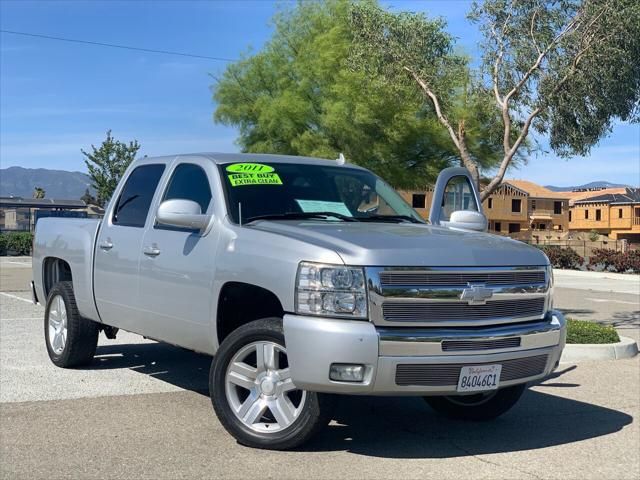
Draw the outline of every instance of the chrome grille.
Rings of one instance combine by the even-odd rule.
[[[491,350],[513,348],[521,347],[521,337],[511,337],[511,338],[507,338],[491,340],[448,340],[442,341],[441,345],[442,351],[457,351],[480,350]]]
[[[476,305],[460,302],[404,302],[386,301],[382,306],[384,320],[388,322],[431,322],[436,323],[440,321],[467,321],[493,319],[520,319],[544,315],[545,300],[542,296],[538,298],[489,301],[485,304]]]
[[[380,282],[382,286],[388,286],[409,285],[417,287],[426,286],[460,286],[465,287],[469,284],[479,283],[486,285],[509,285],[532,284],[540,284],[545,283],[545,270],[516,270],[514,271],[486,272],[413,272],[391,271],[380,273]]]
[[[457,385],[461,369],[465,364],[399,364],[396,368],[395,383],[400,386],[453,386]],[[523,379],[540,375],[544,373],[547,362],[547,355],[539,355],[530,357],[485,363],[483,364],[494,364],[498,363],[502,365],[502,369],[500,377],[500,382]]]

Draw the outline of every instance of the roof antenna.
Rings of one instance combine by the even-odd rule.
[[[344,153],[340,153],[338,158],[336,160],[337,164],[340,165],[344,165],[346,160],[343,154]]]

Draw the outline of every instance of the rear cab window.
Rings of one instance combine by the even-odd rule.
[[[114,225],[140,228],[144,227],[151,203],[155,192],[159,182],[165,169],[165,165],[161,164],[149,164],[136,167],[128,177],[116,204],[113,211],[111,220]]]

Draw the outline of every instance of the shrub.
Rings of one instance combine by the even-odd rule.
[[[640,274],[640,250],[630,250],[625,253],[606,249],[595,249],[592,253],[588,266],[590,270],[602,269],[622,273],[630,271]]]
[[[579,269],[584,262],[583,258],[570,248],[564,248],[552,245],[538,247],[545,253],[553,267],[567,269]]]
[[[5,232],[0,234],[1,239],[0,242],[0,253],[5,254],[10,251],[18,255],[30,255],[31,253],[33,238],[33,234],[29,232]]]
[[[572,319],[567,319],[567,344],[593,344],[616,343],[621,341],[614,327],[602,325],[601,324],[589,321],[584,321]]]

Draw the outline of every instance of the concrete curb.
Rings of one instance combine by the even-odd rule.
[[[620,342],[613,344],[567,344],[564,349],[559,363],[577,363],[582,361],[611,360],[631,358],[638,354],[638,346],[635,340],[630,338],[621,336]]]
[[[553,268],[554,274],[560,277],[573,277],[587,279],[595,279],[627,280],[634,282],[640,282],[640,275],[633,273],[598,272],[596,271],[585,271]]]

